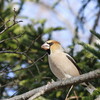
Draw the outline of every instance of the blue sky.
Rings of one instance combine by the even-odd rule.
[[[75,16],[73,15],[77,15],[79,10],[82,5],[82,0],[61,0],[59,4],[56,6],[54,10],[52,10],[48,7],[52,5],[55,1],[56,3],[56,0],[39,0],[45,4],[46,5],[43,5],[27,1],[24,5],[22,10],[20,16],[25,16],[29,17],[27,19],[23,19],[24,22],[20,24],[24,25],[30,22],[30,19],[34,19],[36,20],[43,19],[47,19],[47,21],[45,27],[54,27],[61,26],[65,28],[65,30],[61,31],[57,31],[52,33],[52,38],[59,41],[60,42],[61,42],[64,47],[65,47],[71,44],[72,42],[71,43],[74,34],[75,26],[76,26],[75,23]],[[96,5],[96,3],[97,2],[93,1],[88,4],[87,9],[85,9],[84,15],[85,15],[87,20],[88,20],[84,27],[84,31],[83,32],[80,28],[79,32],[79,36],[81,41],[87,42],[88,38],[89,38],[90,34],[89,30],[92,28],[93,23],[95,19],[95,14],[97,11],[98,10],[94,9]],[[20,2],[20,0],[14,0],[14,2]],[[97,29],[97,32],[100,32],[99,26]],[[46,39],[47,35],[44,35],[45,39]],[[13,6],[17,9],[18,6]],[[69,11],[69,6],[72,9],[70,10]],[[93,14],[92,12],[93,10]]]

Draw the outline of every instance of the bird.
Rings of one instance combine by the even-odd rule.
[[[64,48],[61,46],[60,42],[59,42],[55,40],[49,40],[45,42],[41,47],[43,49],[48,53],[48,60],[50,68],[53,74],[60,80],[62,80],[67,79],[72,77],[81,75],[82,73],[81,69],[79,67],[76,62],[69,54],[65,52]],[[91,95],[96,88],[91,84],[89,83],[83,83],[84,87],[85,86],[87,91],[88,91]]]

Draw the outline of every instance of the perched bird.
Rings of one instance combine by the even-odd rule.
[[[61,45],[58,41],[53,40],[49,40],[45,42],[41,47],[43,49],[47,51],[48,53],[48,59],[50,68],[53,73],[57,78],[61,80],[64,79],[70,78],[74,76],[77,76],[81,74],[81,70],[80,69],[77,65],[75,61],[69,54],[65,53],[65,52]],[[95,89],[96,88],[89,83],[88,84],[84,83],[83,83],[86,87],[87,91],[90,92],[91,95],[92,93]]]

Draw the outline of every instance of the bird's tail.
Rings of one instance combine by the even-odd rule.
[[[91,95],[95,89],[96,91],[96,89],[92,84],[88,83],[82,83],[82,85],[86,87],[85,88]]]
[[[86,88],[87,92],[88,91],[91,95],[95,89],[96,91],[96,88],[91,84],[89,82]]]

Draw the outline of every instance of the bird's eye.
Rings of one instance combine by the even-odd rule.
[[[50,46],[53,45],[52,41],[51,43],[46,43],[49,44]]]

